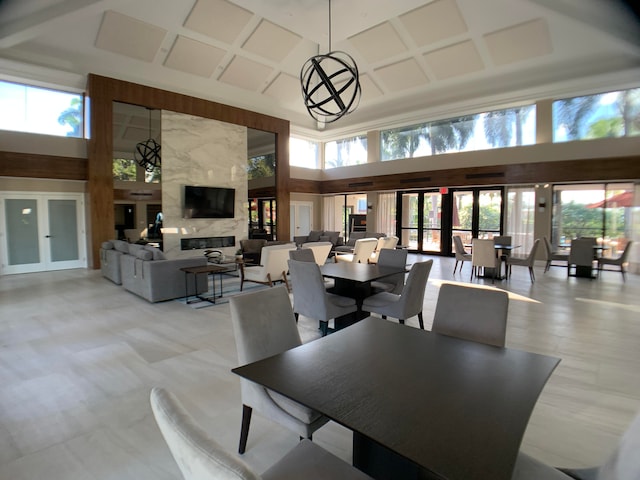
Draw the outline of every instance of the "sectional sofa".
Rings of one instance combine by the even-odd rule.
[[[100,257],[101,269],[103,276],[116,284],[122,285],[124,289],[141,297],[153,303],[172,299],[204,293],[208,290],[208,281],[207,274],[187,275],[179,268],[206,265],[207,261],[205,257],[198,257],[168,260],[162,251],[148,245],[132,244],[119,240],[112,240],[103,243],[100,250]]]

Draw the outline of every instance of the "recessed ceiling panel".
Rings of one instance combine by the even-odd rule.
[[[424,57],[426,61],[438,80],[449,78],[471,73],[482,70],[484,66],[483,62],[472,40],[461,43],[426,53]]]
[[[236,55],[225,70],[220,78],[220,81],[244,89],[254,91],[260,91],[264,88],[264,84],[267,80],[268,76],[272,73],[273,69],[267,66]]]
[[[447,39],[467,32],[467,26],[455,0],[438,0],[411,11],[399,17],[399,18],[418,47],[423,46]]]
[[[360,78],[361,90],[362,100],[367,101],[376,98],[382,95],[382,91],[380,89],[372,80],[369,75],[361,75]]]
[[[417,62],[412,58],[400,62],[375,69],[375,73],[382,81],[389,91],[394,92],[425,85],[429,83],[428,79],[421,69]]]
[[[551,54],[553,49],[547,23],[542,19],[538,19],[491,33],[484,36],[485,43],[495,65],[503,65],[513,63],[540,56]]]
[[[244,49],[250,52],[267,58],[276,62],[280,62],[284,60],[298,44],[301,40],[301,37],[266,20],[262,20],[254,32],[252,33],[243,46]]]
[[[103,20],[97,35],[95,46],[98,48],[148,62],[153,61],[167,32],[161,28],[113,11],[106,11],[103,16]]]
[[[407,48],[394,28],[388,21],[360,33],[349,38],[350,43],[357,49],[360,54],[367,62],[372,63],[387,59],[396,55],[406,52]]]
[[[225,0],[197,0],[192,10],[184,23],[185,27],[210,37],[224,42],[228,44],[232,44],[253,16],[252,13]]]
[[[181,36],[178,36],[164,63],[165,66],[188,73],[208,78],[212,75],[216,67],[220,62],[226,53],[225,51],[216,47]]]
[[[303,97],[302,97],[300,81],[298,78],[288,74],[280,73],[272,83],[268,87],[264,93],[269,96],[274,98],[281,102],[289,104],[298,101],[303,106]]]

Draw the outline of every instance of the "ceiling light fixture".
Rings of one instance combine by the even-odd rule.
[[[160,153],[161,146],[151,137],[151,109],[148,107],[149,115],[149,137],[146,141],[136,144],[134,155],[136,162],[148,172],[152,172],[155,168],[160,167],[161,160]]]
[[[353,58],[345,52],[339,51],[331,51],[331,0],[329,0],[329,34],[328,53],[324,55],[319,54],[308,59],[303,66],[300,73],[300,78],[304,102],[308,112],[317,122],[330,123],[337,120],[356,109],[360,101],[361,91],[358,68]]]

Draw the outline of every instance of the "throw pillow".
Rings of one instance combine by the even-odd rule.
[[[121,252],[125,253],[129,253],[129,245],[127,242],[120,240],[114,240],[113,242],[115,249]]]
[[[113,242],[109,241],[106,241],[101,244],[101,248],[105,250],[109,250],[114,249],[114,245]]]
[[[315,242],[320,241],[320,238],[322,234],[322,231],[315,231],[313,230],[309,232],[308,239],[307,241],[310,242]]]
[[[136,257],[139,259],[149,261],[149,260],[153,260],[153,253],[149,251],[144,249],[140,249],[140,250],[136,252]]]
[[[129,248],[129,254],[135,256],[140,250],[144,250],[144,246],[139,244],[128,244]]]
[[[159,249],[159,248],[146,245],[144,248],[152,253],[154,261],[159,260],[166,260],[166,257],[162,250]]]

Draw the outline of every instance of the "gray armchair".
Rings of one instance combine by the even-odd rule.
[[[429,275],[433,264],[433,260],[414,263],[409,272],[406,283],[402,291],[399,295],[387,292],[381,292],[366,298],[363,302],[362,310],[377,313],[384,318],[388,316],[398,319],[400,324],[404,324],[405,320],[414,316],[418,316],[420,328],[424,330],[424,323],[422,314],[425,290]]]
[[[479,288],[443,283],[440,288],[433,321],[432,330],[434,332],[472,341],[503,347],[505,343],[508,306],[509,300],[508,295],[505,291],[483,288]]]
[[[293,309],[296,319],[301,315],[319,321],[321,331],[323,336],[327,335],[329,320],[352,313],[357,312],[357,305],[354,299],[327,292],[319,266],[314,262],[288,260],[293,290]]]
[[[282,352],[302,344],[287,290],[283,285],[273,288],[234,296],[230,298],[230,311],[238,354],[239,365],[244,365]],[[253,409],[293,431],[301,437],[310,438],[315,430],[327,423],[328,419],[317,412],[251,381],[240,378],[243,408],[239,453],[245,452],[251,418]],[[316,263],[308,263],[317,268]]]
[[[260,476],[240,459],[230,454],[198,425],[175,396],[163,388],[155,387],[151,390],[150,399],[152,411],[157,424],[185,480],[264,480],[291,479],[324,480],[342,479],[353,480],[365,480],[371,478],[306,439],[302,441],[280,460]]]

